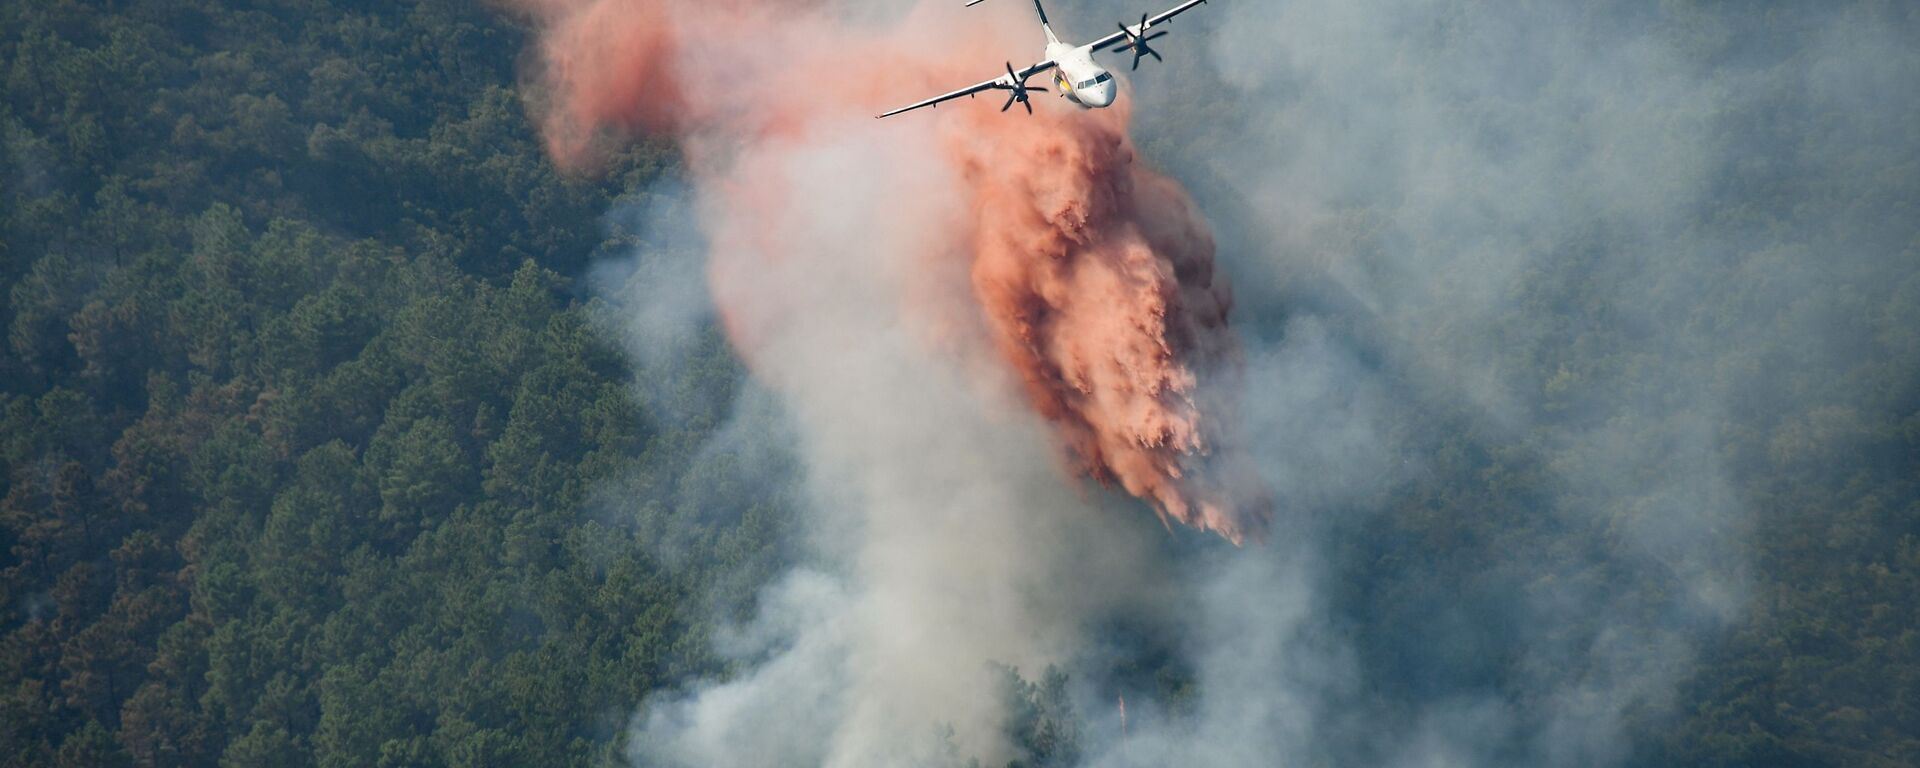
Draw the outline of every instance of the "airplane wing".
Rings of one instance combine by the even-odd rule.
[[[1010,65],[1011,76],[1005,75],[885,113],[877,117],[884,118],[925,107],[936,106],[941,103],[965,96],[972,96],[985,90],[1014,90],[1017,85],[1033,75],[1057,66],[1054,61],[1048,60],[1037,63],[1022,70],[1012,71]],[[1032,87],[1037,91],[1044,88]]]
[[[1132,37],[1144,34],[1146,30],[1169,20],[1182,13],[1208,1],[1209,0],[1187,0],[1176,7],[1162,13],[1147,18],[1142,24],[1125,26],[1126,31],[1118,31],[1089,44],[1088,48],[1094,52],[1106,51],[1119,43],[1126,42]]]

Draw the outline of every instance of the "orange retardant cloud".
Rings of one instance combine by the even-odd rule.
[[[1264,496],[1236,457],[1223,455],[1220,398],[1203,397],[1201,376],[1232,376],[1239,352],[1228,326],[1230,292],[1213,268],[1214,242],[1188,196],[1176,183],[1136,163],[1125,106],[1086,112],[1040,94],[1037,115],[998,113],[1004,95],[991,92],[935,111],[891,119],[886,129],[910,133],[949,169],[967,206],[958,211],[918,212],[909,201],[875,216],[939,219],[902,259],[931,273],[965,273],[959,289],[929,279],[915,295],[898,297],[904,311],[972,315],[927,320],[950,338],[932,342],[985,356],[1017,378],[1031,407],[1052,426],[1073,469],[1144,499],[1165,519],[1217,533],[1235,542],[1263,533],[1269,514]],[[680,145],[695,185],[724,201],[720,222],[708,222],[714,247],[713,290],[731,337],[750,365],[786,319],[810,309],[741,288],[757,265],[786,258],[793,234],[779,223],[795,209],[781,184],[765,183],[781,153],[890,107],[991,76],[999,59],[1038,51],[1037,29],[1014,30],[1006,13],[958,15],[947,1],[921,3],[903,18],[883,23],[843,18],[822,2],[761,0],[516,0],[542,29],[534,104],[555,162],[570,169],[588,168],[609,144],[645,135],[670,137]]]

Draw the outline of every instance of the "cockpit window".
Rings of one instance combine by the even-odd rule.
[[[1077,90],[1092,88],[1100,84],[1106,83],[1113,80],[1113,76],[1107,72],[1101,72],[1093,78],[1075,84],[1074,87]]]

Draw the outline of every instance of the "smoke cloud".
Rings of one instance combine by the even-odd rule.
[[[719,439],[785,443],[803,466],[799,491],[809,512],[798,567],[760,595],[757,618],[721,639],[722,652],[742,663],[742,674],[646,702],[633,739],[633,759],[644,765],[878,766],[964,764],[963,757],[1014,759],[994,664],[1032,672],[1073,660],[1096,627],[1170,598],[1150,544],[1165,535],[1102,488],[1066,482],[1073,473],[1103,481],[1147,503],[1165,519],[1238,541],[1261,534],[1268,515],[1260,485],[1235,458],[1228,417],[1239,353],[1226,325],[1230,302],[1205,223],[1179,186],[1142,166],[1126,133],[1127,111],[1086,112],[1047,100],[1030,119],[974,103],[882,122],[871,117],[885,108],[991,74],[978,62],[1031,56],[1041,40],[1025,7],[972,11],[929,2],[902,15],[806,3],[581,0],[521,4],[544,28],[531,98],[557,163],[589,169],[606,150],[641,137],[672,139],[685,160],[686,188],[649,190],[630,209],[645,231],[664,233],[631,268],[608,268],[600,282],[624,309],[624,335],[643,370],[666,372],[698,347],[699,327],[713,316],[755,374]],[[658,411],[686,395],[642,386]],[[676,219],[696,222],[697,237],[674,233]]]
[[[739,674],[646,702],[633,740],[640,765],[949,765],[1020,758],[984,664],[1070,670],[1088,765],[1596,766],[1651,763],[1643,741],[1669,723],[1703,652],[1748,615],[1752,489],[1779,460],[1846,462],[1845,426],[1855,367],[1876,354],[1863,337],[1920,350],[1896,321],[1868,323],[1845,308],[1917,282],[1910,184],[1920,69],[1912,19],[1883,3],[1767,4],[1767,11],[1655,0],[1494,6],[1453,0],[1218,1],[1176,23],[1165,63],[1128,75],[1120,108],[1082,113],[1044,99],[1033,119],[975,101],[881,122],[869,115],[1028,60],[1039,41],[1026,2],[913,4],[521,0],[544,26],[535,104],[557,162],[584,169],[605,149],[641,134],[673,138],[692,182],[674,212],[697,223],[702,247],[634,271],[629,338],[644,362],[713,315],[756,373],[725,434],[784,445],[805,466],[806,562],[764,592],[757,617],[724,639]],[[1256,544],[1203,546],[1116,510],[1126,499],[1060,482],[1058,446],[1079,473],[1111,482],[1176,521]],[[1050,2],[1060,32],[1081,39],[1112,28],[1108,4]],[[1731,450],[1778,430],[1769,458]],[[1142,680],[1140,655],[1153,656],[1174,679]]]
[[[1911,168],[1918,141],[1892,127],[1920,117],[1920,95],[1887,85],[1920,79],[1913,15],[1881,4],[1626,2],[1493,5],[1437,0],[1294,0],[1214,4],[1182,32],[1208,40],[1208,55],[1178,56],[1139,77],[1137,138],[1152,157],[1177,171],[1215,223],[1223,270],[1234,274],[1255,399],[1241,414],[1255,434],[1287,434],[1288,441],[1255,441],[1256,462],[1278,492],[1288,543],[1188,568],[1192,649],[1201,699],[1190,723],[1149,732],[1100,759],[1105,765],[1591,766],[1664,763],[1653,749],[1697,703],[1683,698],[1704,654],[1748,618],[1756,493],[1780,465],[1732,446],[1753,443],[1832,402],[1874,402],[1873,316],[1838,306],[1873,306],[1913,276],[1912,174],[1872,166]],[[1843,438],[1823,458],[1840,474],[1858,457]],[[1802,365],[1817,388],[1788,385]]]
[[[845,167],[795,167],[795,158],[849,133],[866,136],[876,149],[915,141],[913,162],[941,164],[942,177],[842,214],[904,230],[896,239],[851,237],[844,247],[886,248],[903,271],[899,294],[871,298],[895,308],[882,325],[910,324],[926,343],[972,361],[983,377],[1004,367],[1056,433],[1078,473],[1121,486],[1168,519],[1217,533],[1237,543],[1262,531],[1268,512],[1258,486],[1232,456],[1214,456],[1225,427],[1217,414],[1223,395],[1202,392],[1202,372],[1231,371],[1238,350],[1227,326],[1229,291],[1214,271],[1212,238],[1183,190],[1135,161],[1124,109],[1088,114],[1049,102],[1033,120],[1002,120],[989,110],[948,109],[938,121],[919,114],[877,126],[856,124],[893,102],[978,79],[995,40],[1021,39],[988,25],[955,23],[955,9],[930,3],[903,20],[864,23],[817,4],[651,0],[552,0],[527,4],[547,29],[542,41],[545,129],[550,151],[563,166],[587,167],[604,144],[652,133],[676,139],[707,202],[713,290],[733,342],[758,370],[798,315],[818,310],[781,292],[759,296],[751,282],[775,264],[802,259],[794,238],[814,223],[795,220],[796,194],[816,194],[807,182],[842,181],[849,170],[888,173],[867,157],[844,158]],[[851,330],[845,342],[858,344],[877,329]],[[983,52],[970,60],[953,56],[955,49]],[[793,173],[821,174],[821,179],[782,179]]]

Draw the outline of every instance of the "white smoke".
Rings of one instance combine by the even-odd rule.
[[[1190,183],[1221,227],[1222,261],[1240,290],[1238,326],[1252,337],[1251,419],[1290,428],[1265,431],[1266,471],[1287,501],[1276,527],[1308,538],[1200,575],[1193,652],[1201,702],[1191,723],[1170,722],[1105,757],[1111,764],[1530,766],[1612,766],[1632,759],[1632,723],[1658,723],[1703,650],[1745,612],[1750,517],[1726,443],[1772,408],[1803,409],[1807,402],[1752,402],[1753,383],[1769,376],[1752,349],[1852,349],[1835,317],[1782,309],[1818,282],[1796,251],[1871,285],[1898,281],[1906,268],[1878,232],[1914,229],[1863,217],[1860,230],[1836,232],[1817,202],[1780,213],[1767,207],[1871,175],[1866,148],[1912,143],[1893,132],[1916,98],[1886,99],[1892,82],[1920,72],[1920,46],[1893,38],[1872,4],[1784,9],[1812,34],[1783,56],[1743,9],[1631,2],[1500,6],[1433,0],[1300,0],[1220,5],[1176,40],[1214,53],[1137,76],[1142,142]],[[1505,485],[1532,487],[1532,496],[1444,506],[1493,523],[1425,526],[1498,535],[1502,516],[1523,515],[1528,529],[1564,531],[1538,553],[1493,555],[1473,594],[1418,590],[1420,566],[1353,560],[1352,543],[1400,533],[1373,521],[1418,522],[1398,505],[1501,487],[1495,478],[1433,474],[1463,442],[1501,456],[1495,466],[1533,468]],[[1367,604],[1342,581],[1378,572],[1418,604]],[[1805,134],[1769,135],[1749,127],[1783,105],[1816,110]],[[1762,163],[1799,163],[1784,189],[1729,184]],[[1441,541],[1436,551],[1457,556],[1477,550]]]
[[[756,180],[803,206],[767,223],[791,248],[745,288],[746,296],[817,309],[791,318],[755,355],[756,376],[780,401],[796,432],[808,518],[804,565],[763,594],[761,616],[726,642],[728,656],[752,663],[741,676],[649,702],[633,740],[635,760],[644,765],[876,766],[927,763],[952,750],[969,755],[1008,756],[991,663],[1034,669],[1069,660],[1097,619],[1154,592],[1144,550],[1139,510],[1116,515],[1103,494],[1068,483],[1045,429],[1010,387],[931,349],[901,298],[907,268],[895,255],[937,233],[921,231],[955,204],[948,165],[926,159],[912,142],[866,124],[849,124],[839,136],[742,163],[775,173]],[[641,361],[670,359],[705,310],[687,310],[665,295],[663,310],[631,312],[629,337]],[[672,257],[643,250],[632,290],[642,299],[662,293],[680,267],[645,262]]]
[[[1779,334],[1819,346],[1835,331],[1818,320],[1773,314],[1807,278],[1782,241],[1817,241],[1816,222],[1788,217],[1796,232],[1750,232],[1737,225],[1743,192],[1716,187],[1729,166],[1786,149],[1728,137],[1739,110],[1810,83],[1836,115],[1829,134],[1792,149],[1823,179],[1871,170],[1845,147],[1912,130],[1877,101],[1914,69],[1915,46],[1876,30],[1871,16],[1807,12],[1818,32],[1795,69],[1720,63],[1701,42],[1737,35],[1736,12],[1654,2],[1493,6],[1435,0],[1217,2],[1184,18],[1127,90],[1140,104],[1144,158],[1189,183],[1216,222],[1248,349],[1243,431],[1280,504],[1272,541],[1237,550],[1186,544],[1141,525],[1138,508],[1062,480],[1044,429],[1005,388],[931,349],[898,302],[906,246],[936,237],[956,204],[949,170],[869,120],[810,134],[753,180],[800,204],[776,225],[793,250],[750,288],[820,309],[782,327],[755,372],[792,424],[807,510],[803,565],[763,593],[759,617],[726,639],[740,674],[646,702],[631,741],[639,765],[875,766],[1011,759],[988,662],[1034,671],[1054,662],[1075,673],[1089,765],[1590,766],[1631,759],[1631,718],[1666,706],[1702,648],[1745,610],[1747,513],[1720,445],[1738,420],[1725,400],[1755,368],[1738,350]],[[1503,514],[1559,525],[1561,549],[1502,561],[1472,595],[1420,591],[1405,585],[1420,563],[1365,561],[1369,537],[1456,529],[1375,530],[1381,519],[1420,522],[1400,505],[1495,484],[1459,470],[1458,432],[1505,467],[1528,466],[1536,497],[1451,504],[1497,535]],[[1120,617],[1176,631],[1171,650],[1191,675],[1193,701],[1178,713],[1133,690],[1128,738],[1119,738],[1104,622]],[[672,349],[706,310],[682,311],[672,269],[661,268],[659,309],[634,316],[642,358]],[[1113,9],[1061,2],[1056,27],[1082,37],[1102,29]],[[1698,317],[1695,304],[1736,289],[1755,292],[1755,308],[1735,318]],[[1442,542],[1396,546],[1395,557],[1490,554]],[[1399,574],[1397,604],[1349,584],[1379,572]],[[1577,347],[1579,325],[1613,328],[1607,349]],[[1883,253],[1839,255],[1872,267]]]

